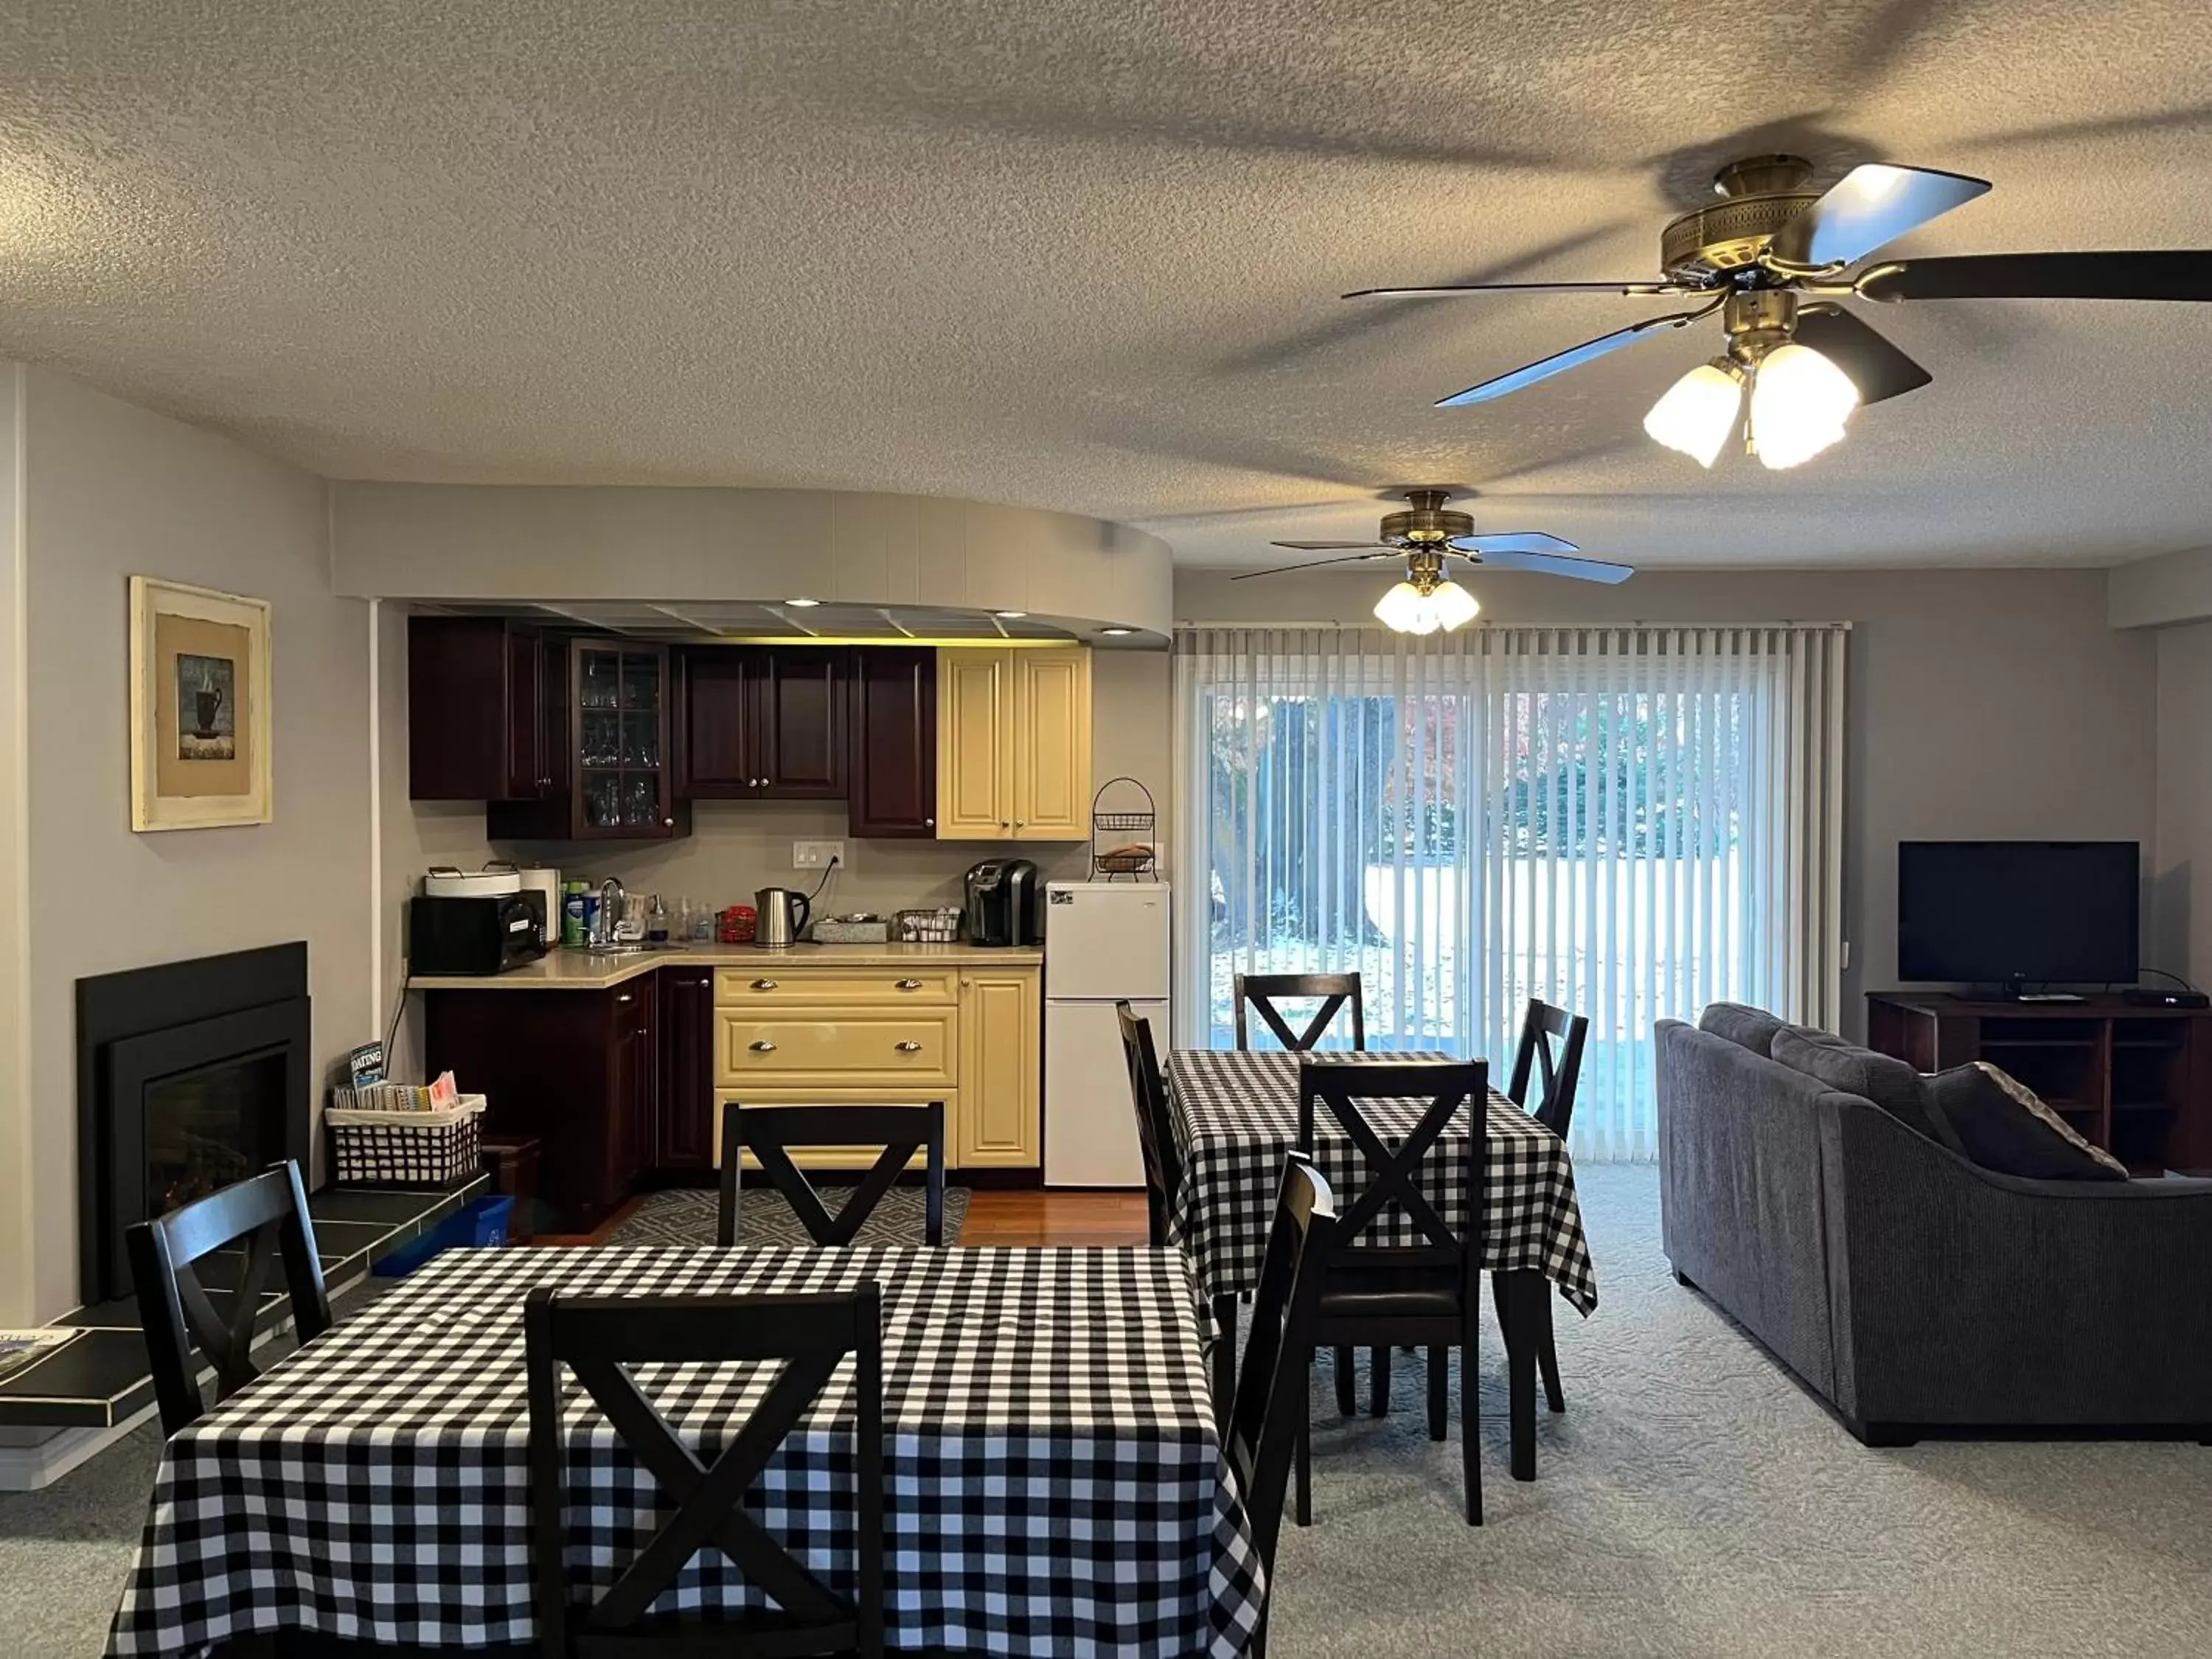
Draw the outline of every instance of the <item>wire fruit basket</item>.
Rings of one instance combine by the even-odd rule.
[[[1125,775],[1107,780],[1094,794],[1091,860],[1092,879],[1126,878],[1133,880],[1156,878],[1158,865],[1156,803],[1149,789],[1135,778]],[[1108,806],[1108,794],[1123,785],[1118,799],[1126,803],[1139,796],[1143,801],[1142,810]]]

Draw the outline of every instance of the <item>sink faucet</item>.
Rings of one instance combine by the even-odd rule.
[[[593,937],[591,942],[597,948],[610,945],[616,942],[617,924],[624,907],[626,897],[625,889],[618,878],[610,876],[602,883]]]

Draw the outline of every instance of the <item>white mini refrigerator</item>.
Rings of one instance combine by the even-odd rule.
[[[1138,1016],[1149,1019],[1157,1051],[1164,1061],[1170,1041],[1170,890],[1164,883],[1101,882],[1048,883],[1044,913],[1044,1181],[1048,1187],[1142,1188],[1143,1164],[1115,1005],[1126,999]]]

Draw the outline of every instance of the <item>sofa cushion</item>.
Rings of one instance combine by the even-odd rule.
[[[1905,1061],[1852,1044],[1844,1039],[1814,1028],[1787,1025],[1773,1036],[1771,1058],[1778,1063],[1813,1077],[1831,1088],[1866,1098],[1925,1137],[1957,1150],[1945,1127],[1929,1113],[1923,1076]]]
[[[1776,1034],[1787,1028],[1787,1022],[1757,1007],[1729,1002],[1717,1002],[1708,1005],[1698,1022],[1698,1030],[1723,1038],[1761,1055],[1771,1058],[1771,1043]]]
[[[2031,1089],[1987,1061],[1978,1061],[1935,1074],[1927,1079],[1928,1105],[1947,1127],[1962,1154],[1981,1167],[2002,1174],[2036,1179],[2128,1180],[2127,1168],[2108,1152],[2092,1146]]]

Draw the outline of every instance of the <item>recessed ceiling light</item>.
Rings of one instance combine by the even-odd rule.
[[[822,603],[818,599],[809,598],[791,598],[783,602],[788,606],[797,608],[811,608],[817,606]]]
[[[1127,636],[1133,634],[1136,630],[1128,627],[1112,626],[1103,628],[1100,631],[1103,635],[1109,636]]]
[[[1022,619],[1026,617],[1028,614],[1025,611],[1013,610],[1000,610],[991,613],[996,617],[1002,619]]]

